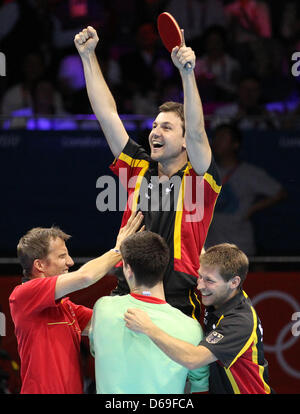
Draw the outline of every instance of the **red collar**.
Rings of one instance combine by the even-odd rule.
[[[157,304],[166,304],[167,302],[161,299],[155,297],[147,296],[140,294],[130,293],[131,296],[138,300],[140,300],[144,302],[152,303]]]

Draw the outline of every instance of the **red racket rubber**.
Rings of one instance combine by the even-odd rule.
[[[170,53],[175,46],[181,47],[183,41],[182,34],[180,27],[174,17],[170,13],[162,12],[158,17],[157,21],[158,31],[163,44]],[[192,67],[190,62],[187,62],[184,67],[189,70]]]

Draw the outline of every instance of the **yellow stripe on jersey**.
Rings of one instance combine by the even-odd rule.
[[[224,315],[222,315],[219,319],[216,325],[216,328],[218,326],[220,322],[224,317]]]
[[[131,208],[132,212],[137,210],[137,206],[139,194],[140,189],[143,178],[149,166],[149,161],[142,159],[135,159],[128,155],[122,152],[119,157],[118,159],[124,162],[128,165],[135,168],[141,168],[141,169],[138,173],[136,182],[133,194],[133,199],[131,205],[131,207],[129,202],[128,204]],[[117,161],[116,159],[115,162]]]
[[[230,368],[224,368],[225,370],[225,372],[229,380],[231,385],[234,392],[234,394],[241,394],[241,393],[237,384],[230,370]]]
[[[134,189],[132,205],[131,207],[132,211],[136,211],[137,209],[138,198],[139,196],[141,184],[145,174],[148,168],[148,164],[147,163],[139,172],[138,177],[136,181],[135,189]]]
[[[191,304],[193,308],[192,314],[191,316],[192,318],[197,320],[195,316],[195,305],[192,299],[191,294],[191,288],[189,291],[189,299]]]
[[[193,297],[191,295],[191,289],[189,292],[190,301],[193,307],[192,317],[198,322],[199,322],[198,318],[200,318],[201,310],[201,303],[195,291],[193,291],[193,296],[195,297],[195,301],[193,301]],[[197,319],[196,310],[198,313],[198,317]]]
[[[119,159],[127,164],[132,167],[138,167],[145,168],[149,166],[149,161],[142,159],[135,159],[126,154],[122,152],[119,157]]]
[[[174,230],[174,259],[181,259],[181,227],[183,210],[185,191],[185,179],[186,175],[190,169],[192,167],[188,165],[187,166],[184,172],[179,191],[176,209],[175,221]]]
[[[255,336],[254,341],[252,347],[252,361],[256,364],[257,364],[259,372],[259,376],[263,384],[266,393],[270,393],[270,388],[266,382],[264,380],[263,376],[264,372],[264,368],[263,366],[258,364],[258,351],[257,347],[258,337],[255,329]],[[256,313],[253,307],[251,305],[251,310],[254,318],[256,322],[256,327],[257,325],[257,318]]]
[[[218,194],[220,193],[221,189],[222,186],[217,184],[215,180],[211,174],[207,173],[204,174],[204,179],[208,182],[212,189]]]
[[[253,316],[253,329],[251,334],[249,338],[244,346],[231,363],[229,367],[230,368],[235,362],[250,346],[255,340],[255,339],[257,336],[256,332],[257,326],[257,317],[251,306],[251,308]]]

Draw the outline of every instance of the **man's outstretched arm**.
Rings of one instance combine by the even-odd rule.
[[[211,150],[205,128],[203,110],[202,104],[197,85],[194,73],[194,70],[196,58],[194,52],[190,47],[186,47],[184,41],[181,47],[175,47],[172,52],[171,57],[174,65],[178,68],[182,81],[184,96],[184,106],[186,147],[189,159],[195,171],[198,175],[203,175],[207,170],[211,161]],[[189,69],[185,68],[186,62],[190,62],[191,68]]]
[[[143,220],[143,216],[140,211],[136,214],[133,212],[126,225],[121,228],[117,237],[115,248],[110,250],[99,257],[89,261],[82,266],[76,271],[59,275],[56,282],[55,293],[55,300],[56,300],[72,292],[88,287],[95,283],[107,274],[122,258],[119,249],[121,244],[129,235],[133,234],[137,231],[144,231],[144,226],[140,229]]]
[[[116,103],[112,95],[104,78],[95,53],[95,49],[99,40],[96,30],[89,26],[74,37],[74,42],[82,61],[86,83],[88,96],[94,113],[100,124],[109,146],[113,154],[116,158],[120,155],[129,138],[127,133],[117,111]]]
[[[191,370],[207,365],[217,360],[213,353],[203,346],[196,346],[171,336],[156,326],[151,320],[147,313],[139,309],[128,309],[124,316],[124,319],[128,328],[136,332],[144,333],[167,355],[173,360]]]

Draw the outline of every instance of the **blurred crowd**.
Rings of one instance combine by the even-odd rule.
[[[300,77],[293,76],[291,70],[293,53],[300,50],[300,3],[296,0],[277,2],[267,0],[76,0],[0,0],[0,50],[6,56],[6,76],[0,79],[0,107],[2,116],[31,116],[79,114],[92,114],[87,97],[81,63],[73,43],[74,35],[90,24],[97,30],[100,40],[97,53],[103,72],[116,99],[120,114],[134,114],[153,115],[161,103],[168,100],[182,101],[181,85],[168,53],[163,46],[158,36],[156,24],[157,16],[163,11],[170,11],[185,30],[185,43],[194,49],[197,57],[195,72],[208,125],[214,127],[227,120],[234,121],[241,129],[258,128],[297,128],[300,124]]]

